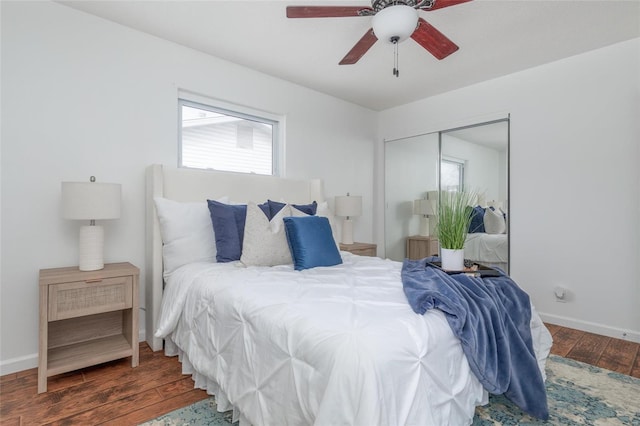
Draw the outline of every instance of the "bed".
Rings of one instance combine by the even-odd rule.
[[[465,258],[488,266],[497,267],[508,272],[508,262],[509,244],[508,235],[507,216],[503,207],[506,203],[492,201],[483,206],[479,205],[473,208],[470,227],[465,242]]]
[[[153,165],[147,169],[147,234],[146,335],[152,349],[179,356],[184,374],[191,374],[196,386],[215,396],[219,411],[233,410],[234,420],[255,425],[318,424],[388,425],[423,424],[454,425],[471,424],[475,406],[487,403],[488,395],[470,369],[459,342],[440,311],[433,310],[417,316],[407,304],[400,279],[402,263],[340,252],[341,263],[334,266],[295,270],[292,265],[244,267],[240,262],[191,261],[176,267],[168,275],[163,260],[163,244],[155,199],[162,198],[185,204],[226,197],[239,202],[262,201],[266,199],[323,204],[322,182],[182,169]],[[551,343],[550,335],[534,311],[531,327],[535,352],[542,374]]]
[[[502,233],[498,234],[478,233],[469,233],[466,238],[464,248],[465,254],[465,258],[488,266],[498,267],[505,271],[508,271],[508,234]]]

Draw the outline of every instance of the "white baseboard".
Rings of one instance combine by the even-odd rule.
[[[38,353],[31,354],[0,361],[0,376],[14,373],[38,367]],[[139,332],[139,342],[143,342],[146,341],[146,333],[144,329],[140,329]]]
[[[12,358],[7,360],[0,361],[0,375],[5,375],[14,373],[38,367],[38,354],[36,353],[24,356]]]
[[[612,327],[586,321],[578,320],[572,318],[538,312],[543,321],[553,324],[589,332],[601,335],[639,343],[640,343],[640,331],[637,331]]]

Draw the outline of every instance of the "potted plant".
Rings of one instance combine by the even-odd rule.
[[[464,269],[464,246],[471,220],[472,214],[472,209],[471,205],[475,198],[474,192],[460,191],[442,191],[440,195],[440,199],[436,213],[437,224],[436,228],[439,242],[441,249],[441,260],[442,268],[446,270],[456,271],[460,271]]]

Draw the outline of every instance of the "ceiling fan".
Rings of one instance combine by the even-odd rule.
[[[373,16],[372,26],[339,63],[340,65],[355,64],[375,43],[379,39],[396,45],[400,42],[410,37],[440,61],[459,49],[459,47],[434,27],[418,16],[418,10],[431,11],[467,2],[472,0],[372,0],[372,6],[288,6],[286,12],[288,18],[318,18],[362,16]]]

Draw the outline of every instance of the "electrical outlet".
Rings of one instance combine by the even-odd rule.
[[[556,286],[554,290],[554,295],[557,302],[566,303],[567,301],[567,292],[565,288],[560,286]]]

